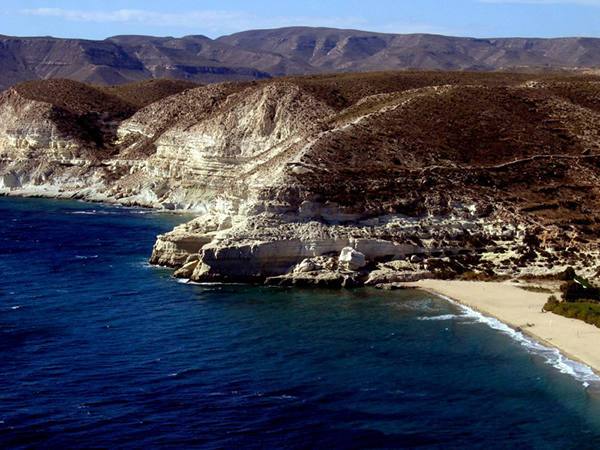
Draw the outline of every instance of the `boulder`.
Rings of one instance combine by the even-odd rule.
[[[187,278],[187,279],[191,278],[195,270],[199,263],[198,259],[185,263],[180,269],[179,269],[174,273],[174,277],[179,278]]]
[[[292,272],[296,274],[302,273],[306,273],[322,271],[333,271],[337,270],[338,263],[336,259],[332,257],[320,256],[321,257],[307,258],[305,259],[293,268]]]
[[[345,247],[341,252],[339,258],[339,263],[340,267],[348,270],[355,271],[365,267],[367,263],[365,255],[361,253],[350,247]]]
[[[296,266],[293,270],[294,273],[307,273],[316,271],[318,268],[316,264],[310,259],[304,259],[301,263]]]

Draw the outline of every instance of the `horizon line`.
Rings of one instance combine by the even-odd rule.
[[[481,40],[506,40],[513,39],[546,40],[575,39],[600,39],[600,36],[578,35],[569,35],[548,37],[534,36],[521,36],[517,35],[511,36],[484,36],[449,34],[426,32],[397,33],[354,28],[344,28],[302,25],[292,26],[265,28],[247,29],[234,32],[213,37],[201,33],[195,34],[176,35],[134,34],[119,34],[111,35],[101,38],[94,38],[71,36],[72,37],[49,35],[14,35],[0,34],[1,37],[28,39],[43,39],[97,41],[104,41],[119,37],[142,37],[164,39],[182,39],[196,37],[201,37],[213,41],[243,33],[267,31],[276,31],[297,29],[318,30],[329,30],[341,32],[354,32],[392,36],[434,36],[447,38]]]

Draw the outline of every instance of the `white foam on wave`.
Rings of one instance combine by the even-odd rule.
[[[297,400],[298,398],[298,397],[291,395],[287,395],[283,394],[285,395],[274,396],[270,397],[277,400]]]
[[[22,308],[22,306],[20,305],[15,305],[17,306],[13,306],[9,309],[13,310],[17,310]]]
[[[164,269],[164,267],[159,266],[151,264],[147,259],[145,259],[143,260],[134,264],[136,266],[140,266],[146,268],[150,268],[154,269],[158,268],[160,269]]]
[[[569,375],[582,382],[583,386],[587,388],[593,383],[600,386],[600,377],[588,366],[584,364],[570,359],[564,356],[558,349],[546,346],[528,337],[521,332],[514,329],[499,320],[495,318],[486,316],[443,295],[438,295],[462,310],[463,314],[457,317],[469,318],[476,322],[482,323],[495,330],[507,335],[516,341],[528,351],[537,355],[542,356],[547,364],[552,366],[564,374]]]
[[[69,213],[69,214],[78,215],[95,215],[99,213],[95,210],[90,210],[92,211],[74,211]]]
[[[83,210],[71,211],[66,214],[79,215],[119,215],[125,213],[140,215],[157,214],[158,211],[154,210],[139,209],[124,207],[116,206],[112,206],[112,208],[117,210],[104,210],[102,209],[98,210],[94,209],[90,210]]]
[[[75,258],[78,259],[86,260],[89,259],[95,259],[99,258],[99,255],[90,255],[86,256],[82,255],[76,255]]]
[[[452,320],[456,318],[462,317],[463,316],[452,314],[444,314],[446,315],[432,316],[427,316],[419,317],[418,320],[425,321],[437,321]]]
[[[246,284],[242,283],[235,283],[213,282],[196,282],[189,279],[183,278],[175,280],[179,283],[184,284],[198,286],[214,287],[215,286],[243,286]]]
[[[119,211],[95,210],[87,210],[85,211],[74,211],[69,213],[69,214],[78,215],[118,215],[123,214]]]

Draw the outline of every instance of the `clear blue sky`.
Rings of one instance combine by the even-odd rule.
[[[297,0],[127,0],[0,0],[0,34],[23,36],[48,35],[63,37],[102,38],[119,34],[145,34],[165,36],[180,36],[192,34],[202,34],[213,37],[247,29],[266,28],[299,25],[340,27],[399,33],[422,32],[466,36],[487,37],[522,36],[532,37],[587,36],[600,37],[600,0]]]

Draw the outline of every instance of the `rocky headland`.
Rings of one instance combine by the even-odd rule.
[[[379,285],[430,278],[459,279],[548,276],[572,266],[587,278],[597,277],[599,270],[600,78],[592,76],[402,72],[285,78],[201,86],[175,81],[154,81],[109,88],[62,80],[28,82],[9,89],[0,94],[0,191],[4,194],[74,198],[197,213],[197,218],[156,239],[150,262],[174,268],[175,276],[200,282],[248,281],[284,285],[354,286]]]

